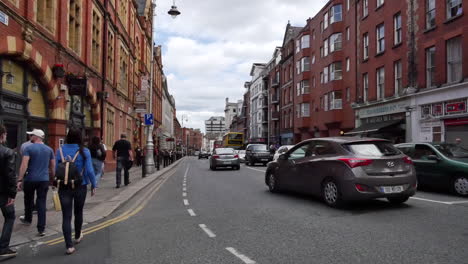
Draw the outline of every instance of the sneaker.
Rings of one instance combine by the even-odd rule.
[[[0,253],[0,257],[15,257],[17,255],[17,251],[11,248],[7,248],[7,249],[3,251]]]
[[[38,234],[38,236],[43,237],[47,234],[43,231],[39,231]]]
[[[83,233],[81,233],[79,238],[75,238],[74,242],[75,244],[79,244],[82,240],[84,236]]]
[[[22,224],[27,225],[31,225],[31,222],[26,220],[25,216],[23,215],[24,216],[20,216],[19,219]]]
[[[72,254],[76,251],[74,247],[70,248],[67,248],[66,253],[67,255],[71,255]]]
[[[117,185],[115,188],[119,189],[120,187],[120,185]]]

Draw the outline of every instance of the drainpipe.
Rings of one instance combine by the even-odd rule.
[[[108,21],[110,17],[107,11],[108,7],[108,4],[109,0],[105,0],[104,3],[105,7],[105,11],[104,28],[103,32],[104,36],[103,35],[104,39],[102,47],[103,60],[102,67],[102,88],[100,101],[101,105],[101,138],[104,138],[104,129],[105,101],[106,99],[104,95],[105,93],[106,80],[107,64],[107,55],[108,37]]]

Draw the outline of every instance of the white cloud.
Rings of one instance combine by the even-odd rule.
[[[157,15],[156,42],[163,45],[163,55],[164,71],[167,76],[169,91],[175,96],[178,118],[183,114],[190,115],[188,126],[204,129],[204,121],[215,114],[223,116],[225,98],[229,97],[231,102],[241,99],[244,92],[243,82],[251,80],[249,74],[252,63],[269,61],[276,46],[281,46],[286,23],[290,20],[292,25],[299,26],[304,26],[308,17],[313,17],[317,11],[328,1],[324,0],[311,1],[305,0],[286,1],[280,0],[241,0],[231,1],[209,0],[200,1],[176,0],[176,4],[182,14],[174,20],[166,13],[172,4],[171,0],[157,0]]]

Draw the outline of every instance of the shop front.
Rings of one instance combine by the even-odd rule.
[[[410,108],[410,102],[409,98],[405,97],[369,105],[364,105],[356,106],[356,128],[343,134],[346,136],[351,136],[370,137],[387,139],[395,143],[401,143],[411,140],[409,136],[406,132],[409,125],[407,121]]]
[[[0,58],[0,75],[1,79],[0,86],[0,122],[7,128],[7,147],[18,150],[22,143],[27,140],[26,131],[30,131],[32,128],[43,129],[49,136],[48,129],[49,114],[45,94],[45,88],[42,84],[39,79],[35,78],[35,73],[24,64],[8,58]]]
[[[415,141],[426,142],[444,142],[455,143],[458,139],[463,146],[468,146],[468,113],[467,109],[468,99],[468,86],[464,83],[451,86],[422,92],[413,98],[413,107],[415,111],[413,114],[413,121],[414,123],[412,133]]]

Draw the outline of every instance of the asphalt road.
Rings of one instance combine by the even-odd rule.
[[[264,183],[264,167],[242,167],[239,171],[231,170],[210,171],[208,161],[192,158],[180,165],[175,174],[169,177],[141,211],[126,220],[87,235],[72,256],[64,256],[64,245],[28,245],[20,248],[18,257],[9,263],[69,263],[213,263],[381,263],[468,263],[468,200],[442,193],[420,192],[405,205],[395,206],[383,200],[379,200],[351,205],[345,209],[334,209],[326,207],[319,199],[290,193],[276,194],[269,193]]]

